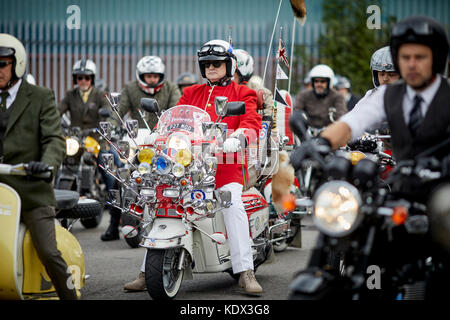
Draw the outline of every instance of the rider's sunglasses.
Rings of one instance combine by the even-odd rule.
[[[87,81],[91,80],[91,77],[89,76],[77,76],[77,81],[82,81],[83,79]]]
[[[316,83],[327,83],[327,80],[317,79],[313,79],[313,82]]]
[[[14,63],[11,61],[3,60],[1,61],[0,62],[0,69],[6,67],[8,65]]]
[[[433,33],[433,29],[427,22],[417,23],[419,22],[415,22],[413,23],[400,23],[395,25],[392,30],[391,35],[396,37],[399,36],[405,35],[408,31],[411,31],[417,35],[428,36],[426,35],[430,35]]]
[[[205,62],[205,64],[204,62],[205,68],[209,68],[211,65],[215,68],[219,68],[222,64],[224,62],[220,61],[213,61],[209,62]]]

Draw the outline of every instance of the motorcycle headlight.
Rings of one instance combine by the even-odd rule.
[[[155,154],[155,150],[152,148],[145,148],[141,150],[140,150],[138,154],[138,161],[141,163],[145,162],[150,164]]]
[[[314,197],[315,204],[313,218],[314,222],[320,231],[332,237],[342,237],[351,233],[360,223],[362,216],[359,212],[359,208],[361,204],[361,198],[357,189],[349,183],[344,181],[332,181],[322,185],[317,191]]]
[[[179,178],[183,176],[185,172],[184,166],[181,164],[178,163],[174,165],[172,169],[172,173],[175,177]]]
[[[87,136],[84,141],[84,146],[87,151],[96,155],[97,157],[100,150],[100,145],[97,141],[97,140],[89,136]]]
[[[366,158],[366,155],[363,153],[359,151],[352,151],[350,154],[350,159],[353,165],[355,165],[361,160]]]
[[[74,156],[79,151],[80,147],[79,141],[77,139],[68,137],[66,140],[66,154],[69,156]]]
[[[169,160],[161,156],[158,156],[155,161],[156,171],[160,174],[168,174],[171,170],[171,164]]]
[[[187,149],[182,149],[178,151],[175,158],[176,162],[184,166],[187,166],[191,164],[192,160],[192,153]]]
[[[191,145],[191,143],[189,137],[182,133],[178,132],[175,132],[169,136],[166,143],[166,147],[168,148],[172,148],[177,150],[186,149],[190,149]]]

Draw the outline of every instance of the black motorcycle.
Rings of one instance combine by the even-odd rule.
[[[369,158],[363,159],[353,165],[348,157],[324,151],[319,153],[317,148],[310,148],[309,161],[315,161],[321,169],[321,185],[313,196],[314,205],[313,220],[320,233],[306,269],[299,272],[290,287],[290,299],[383,299],[392,300],[399,299],[436,297],[442,290],[442,283],[448,281],[449,255],[434,239],[430,221],[437,215],[428,209],[438,205],[433,197],[428,201],[430,194],[440,194],[449,190],[448,178],[443,177],[440,162],[427,153],[411,161],[399,162],[385,184],[379,179],[380,163]],[[297,124],[292,128],[295,133],[302,134],[303,127],[300,116],[293,116]],[[444,208],[440,206],[440,211],[446,218],[439,218],[448,220],[450,213],[450,207]],[[294,163],[294,168],[298,168],[300,163]]]
[[[96,129],[88,129],[82,130],[78,127],[71,127],[63,118],[62,123],[63,134],[66,136],[66,154],[64,158],[55,180],[55,189],[76,191],[80,196],[97,200],[101,203],[105,203],[107,194],[105,184],[101,175],[97,167],[97,160],[101,148],[98,135],[96,135]],[[87,228],[95,228],[100,224],[103,214],[101,213],[93,218],[83,218],[80,220],[83,226]]]

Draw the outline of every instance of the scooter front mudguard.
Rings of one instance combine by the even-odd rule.
[[[140,246],[149,249],[165,249],[179,247],[185,248],[192,257],[193,255],[193,246],[192,231],[187,230],[181,219],[169,218],[158,218],[154,220],[151,231],[144,238]]]
[[[12,188],[5,184],[0,183],[0,250],[1,254],[0,265],[0,300],[4,300],[23,299],[22,293],[23,273],[23,266],[21,262],[21,244],[22,240],[20,236],[19,228],[20,222],[21,202],[18,193]]]

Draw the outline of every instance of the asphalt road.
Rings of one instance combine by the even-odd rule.
[[[135,279],[138,274],[145,250],[144,248],[130,248],[121,236],[121,240],[106,242],[100,241],[100,236],[106,229],[109,223],[109,213],[105,211],[101,224],[96,229],[86,229],[78,222],[74,225],[72,232],[79,241],[83,249],[85,257],[86,273],[89,277],[86,281],[86,286],[81,290],[83,300],[152,300],[147,292],[128,293],[123,290],[124,283]],[[289,294],[288,287],[293,279],[294,274],[305,266],[318,233],[309,216],[301,221],[305,225],[302,229],[302,248],[288,247],[284,252],[276,253],[273,262],[264,264],[259,267],[256,276],[264,291],[261,300],[286,300]],[[218,273],[216,274],[194,274],[194,280],[184,281],[176,298],[178,300],[252,300],[256,298],[243,295],[235,280],[227,273]]]

